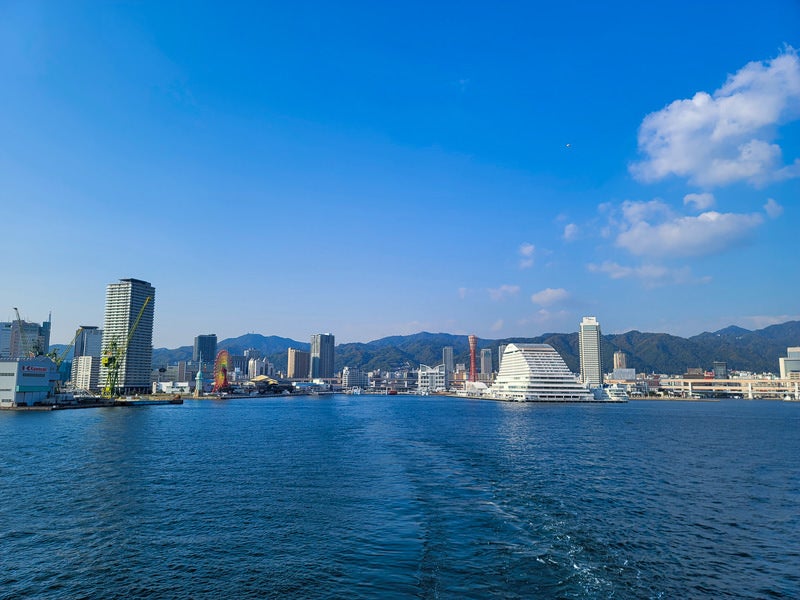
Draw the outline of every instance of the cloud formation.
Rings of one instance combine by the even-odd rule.
[[[694,277],[688,267],[672,269],[657,264],[647,264],[636,266],[624,266],[612,261],[606,261],[601,264],[589,263],[586,268],[591,272],[604,274],[613,279],[635,279],[640,281],[644,286],[649,288],[672,284],[683,284],[706,283],[711,282],[711,277]]]
[[[708,211],[695,216],[674,215],[667,205],[660,201],[656,200],[648,202],[636,202],[628,201],[622,204],[623,223],[619,224],[620,230],[616,238],[616,245],[625,249],[634,255],[657,257],[695,257],[715,254],[747,241],[764,221],[762,214],[756,213],[749,214],[723,213],[715,211]]]
[[[491,288],[487,290],[491,299],[495,301],[499,301],[509,297],[517,295],[520,291],[520,287],[516,285],[512,285],[504,284],[497,288]]]
[[[712,94],[698,92],[690,99],[676,100],[663,109],[647,115],[641,124],[638,136],[639,150],[646,158],[630,166],[633,176],[644,182],[656,181],[672,175],[688,178],[690,182],[704,186],[717,186],[742,181],[758,186],[772,182],[800,176],[800,159],[789,165],[784,164],[781,147],[774,143],[777,127],[800,117],[800,60],[794,48],[788,47],[777,57],[767,62],[751,62],[727,79],[724,85]]]
[[[518,252],[521,258],[519,264],[520,268],[529,268],[533,266],[535,258],[535,245],[525,242],[520,245]]]
[[[563,233],[564,240],[569,241],[573,241],[578,238],[579,230],[578,226],[574,223],[570,223],[565,226]]]
[[[563,288],[547,288],[531,295],[531,301],[542,306],[549,306],[563,301],[569,298],[569,293]]]
[[[772,198],[769,198],[765,204],[764,209],[768,217],[773,219],[777,218],[783,214],[783,207],[779,204]]]
[[[702,211],[714,206],[715,202],[715,198],[713,194],[709,193],[691,193],[685,195],[683,201],[684,205],[691,206],[694,210]]]

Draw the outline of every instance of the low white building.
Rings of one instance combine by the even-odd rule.
[[[342,371],[342,388],[353,388],[358,387],[364,389],[369,388],[369,378],[368,374],[360,369],[345,366]]]
[[[418,392],[423,393],[442,391],[446,391],[448,387],[448,379],[446,366],[443,364],[433,367],[421,364],[418,373],[418,383],[417,381]]]
[[[48,357],[41,356],[33,358],[7,359],[0,360],[0,407],[7,408],[18,406],[30,406],[54,403],[55,392],[59,377],[55,362]]]
[[[72,379],[74,386],[78,389],[83,390],[94,391],[99,389],[100,357],[86,355],[75,358],[72,365]]]

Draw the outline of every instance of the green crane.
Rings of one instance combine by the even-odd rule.
[[[117,340],[111,340],[105,350],[101,359],[101,365],[107,370],[106,383],[102,391],[102,397],[110,399],[116,396],[119,375],[119,371],[126,354],[131,341],[146,308],[152,299],[152,296],[147,296],[123,344],[120,345]]]

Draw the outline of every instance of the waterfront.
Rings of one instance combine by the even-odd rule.
[[[187,401],[184,405],[111,410],[0,413],[0,495],[1,598],[156,597],[181,598],[228,597],[619,598],[728,597],[799,597],[800,506],[800,404],[735,400],[708,403],[642,401],[616,405],[537,405],[431,397],[336,396],[320,398],[272,398],[220,401]]]

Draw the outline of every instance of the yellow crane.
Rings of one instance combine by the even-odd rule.
[[[122,346],[115,340],[111,340],[105,350],[101,359],[101,365],[107,370],[106,379],[106,383],[102,391],[103,398],[113,398],[116,394],[120,368],[126,354],[131,341],[146,308],[152,299],[152,296],[147,296]]]

